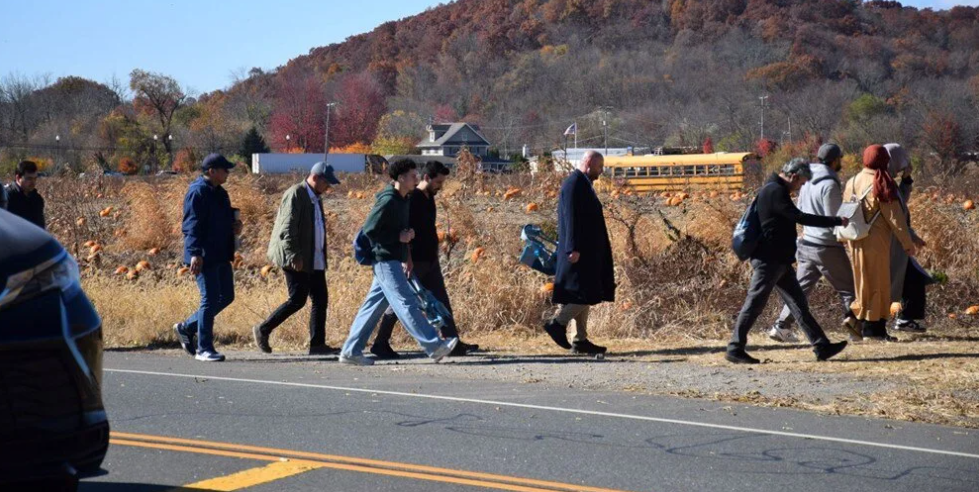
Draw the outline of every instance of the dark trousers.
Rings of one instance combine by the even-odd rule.
[[[899,319],[908,321],[921,320],[925,318],[926,298],[926,286],[930,283],[930,279],[926,278],[909,260],[907,270],[903,286],[901,303],[902,309],[898,316]]]
[[[309,321],[310,347],[325,345],[325,329],[328,301],[328,294],[325,271],[317,270],[311,273],[300,272],[284,269],[285,276],[288,289],[288,300],[278,307],[260,326],[260,332],[267,336],[287,319],[305,306],[307,297],[311,300],[312,306]]]
[[[751,259],[753,273],[746,300],[738,316],[728,347],[728,351],[743,350],[747,343],[748,333],[765,308],[773,289],[777,291],[813,346],[818,347],[829,343],[825,334],[811,313],[806,296],[797,279],[791,264],[777,264]]]
[[[430,291],[437,300],[443,304],[450,314],[453,313],[439,261],[430,262],[419,261],[414,263],[413,273],[425,289]],[[396,314],[389,308],[383,315],[379,324],[374,343],[389,344],[394,327],[398,320]],[[453,317],[446,322],[441,331],[442,337],[446,339],[459,336]]]
[[[235,300],[234,285],[234,276],[231,263],[226,262],[213,265],[206,265],[196,277],[196,281],[199,288],[201,299],[199,310],[192,315],[185,323],[184,329],[188,333],[197,332],[198,352],[209,351],[215,351],[213,343],[213,327],[215,317]]]

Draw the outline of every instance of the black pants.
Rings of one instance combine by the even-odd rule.
[[[797,279],[796,274],[791,264],[778,264],[752,259],[753,273],[746,300],[738,316],[728,347],[728,351],[743,350],[747,343],[748,333],[765,308],[773,289],[778,292],[812,345],[818,347],[829,343],[825,334],[811,313],[806,296]]]
[[[450,314],[453,313],[439,261],[431,262],[415,261],[413,272],[423,287],[431,292],[435,298],[443,304]],[[389,344],[393,329],[398,319],[390,308],[383,315],[379,324],[374,343]],[[442,338],[458,337],[458,332],[453,318],[446,321],[441,331]]]
[[[325,345],[325,329],[328,301],[328,294],[325,275],[325,271],[318,270],[311,273],[300,272],[284,269],[289,295],[288,300],[278,307],[260,326],[260,330],[263,334],[268,335],[292,315],[297,312],[305,306],[307,297],[312,301],[312,306],[309,325],[311,347]]]
[[[908,321],[921,320],[925,318],[926,298],[926,286],[930,283],[929,279],[922,274],[909,259],[902,292],[902,309],[898,316],[899,319]]]

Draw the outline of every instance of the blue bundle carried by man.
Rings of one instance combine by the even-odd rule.
[[[541,228],[536,225],[528,224],[523,227],[521,231],[521,238],[525,243],[523,251],[519,259],[520,263],[525,265],[548,276],[553,276],[556,272],[557,258],[555,254],[558,244],[554,239],[547,237]]]

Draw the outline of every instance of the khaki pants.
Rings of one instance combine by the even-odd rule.
[[[558,306],[555,321],[565,327],[569,326],[570,323],[573,319],[575,323],[575,329],[573,335],[573,342],[580,342],[587,339],[587,322],[590,309],[590,305],[568,304]]]

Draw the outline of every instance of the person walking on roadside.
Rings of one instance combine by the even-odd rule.
[[[36,163],[31,161],[20,161],[16,168],[14,182],[6,186],[6,210],[44,229],[46,228],[46,223],[44,211],[45,201],[36,188],[38,177],[38,167]]]
[[[409,224],[416,235],[410,244],[410,252],[413,265],[413,271],[420,284],[434,296],[452,315],[452,310],[439,260],[439,244],[436,226],[437,220],[436,195],[442,188],[451,171],[445,165],[437,161],[429,161],[423,166],[420,184],[409,196]],[[369,351],[379,359],[395,359],[401,356],[389,345],[393,330],[398,319],[393,309],[389,306],[382,317],[373,343]],[[446,339],[460,337],[453,317],[449,318],[441,329],[441,336]],[[460,340],[450,356],[464,356],[479,349],[478,345],[465,343]]]
[[[374,365],[374,359],[363,356],[363,351],[373,331],[387,307],[391,306],[409,333],[430,357],[437,362],[451,353],[458,343],[458,338],[440,339],[437,332],[426,319],[417,298],[408,284],[408,278],[413,268],[409,245],[415,237],[415,232],[410,228],[408,194],[414,190],[418,183],[418,176],[415,163],[404,158],[389,165],[388,174],[392,181],[384,190],[377,194],[375,204],[361,230],[369,241],[373,257],[372,269],[374,277],[369,291],[351,326],[349,335],[341,351],[340,362],[353,365]]]
[[[201,298],[199,309],[185,321],[174,325],[174,329],[183,349],[200,361],[209,362],[225,361],[225,356],[217,352],[213,343],[213,326],[215,317],[235,300],[232,263],[235,249],[235,236],[241,232],[242,223],[235,218],[228,193],[222,186],[227,180],[234,165],[222,155],[213,152],[203,160],[201,176],[191,183],[184,199],[182,231],[184,236],[184,262],[189,265],[191,274],[195,275]]]
[[[759,360],[749,355],[746,351],[748,333],[766,305],[773,290],[777,290],[811,343],[817,359],[821,361],[827,360],[841,352],[848,345],[846,341],[831,343],[810,311],[807,299],[792,268],[792,264],[796,254],[796,225],[827,228],[847,225],[847,219],[821,216],[804,213],[793,204],[790,194],[800,190],[804,184],[812,178],[812,172],[806,159],[796,158],[786,163],[779,174],[772,174],[759,192],[757,198],[757,211],[762,230],[762,237],[751,258],[753,273],[745,302],[737,318],[725,357],[729,362],[741,364],[758,364]]]
[[[851,340],[857,341],[861,339],[860,326],[849,306],[854,300],[853,270],[845,246],[839,242],[832,229],[804,226],[802,236],[798,241],[796,277],[807,298],[821,278],[825,278],[836,291],[841,299],[843,308],[843,326],[849,332]],[[820,147],[817,153],[818,163],[811,163],[812,178],[799,191],[798,208],[804,213],[821,216],[836,216],[842,203],[842,186],[838,174],[842,168],[843,151],[836,144],[825,144]],[[784,305],[778,319],[769,331],[769,337],[776,341],[794,343],[800,341],[792,327],[794,319],[788,306]]]
[[[869,235],[861,240],[847,242],[854,272],[856,298],[851,307],[855,315],[862,323],[862,336],[869,339],[890,341],[895,339],[888,335],[886,324],[890,316],[891,294],[891,239],[896,239],[909,257],[915,256],[917,248],[910,232],[908,219],[901,206],[898,187],[888,171],[890,158],[886,149],[880,145],[871,145],[865,149],[863,156],[864,169],[848,181],[844,191],[844,201],[860,201],[864,217],[870,225]]]
[[[587,323],[591,306],[604,302],[614,302],[616,286],[614,276],[612,252],[602,205],[591,183],[600,177],[604,169],[604,157],[596,151],[587,151],[577,169],[564,182],[560,192],[558,210],[558,233],[557,262],[552,302],[558,306],[555,316],[544,325],[544,329],[556,344],[577,354],[605,354],[606,347],[593,344],[587,337]],[[573,319],[575,323],[575,331],[572,344],[568,342],[567,327]]]
[[[893,330],[911,333],[923,333],[927,331],[924,325],[926,302],[926,287],[936,282],[931,276],[918,262],[915,258],[909,257],[896,237],[892,238],[891,251],[891,300],[901,304]],[[890,160],[887,170],[896,182],[899,178],[897,199],[907,219],[908,230],[917,249],[925,248],[927,244],[916,232],[912,226],[910,211],[908,205],[913,186],[912,169],[910,158],[904,148],[894,142],[883,146],[888,152]]]
[[[331,186],[340,184],[333,171],[333,167],[323,162],[316,162],[304,181],[289,188],[282,197],[268,247],[268,258],[273,265],[283,270],[288,290],[288,299],[282,304],[262,323],[253,327],[253,337],[260,352],[272,353],[269,343],[269,335],[289,317],[304,307],[308,297],[312,303],[309,325],[310,339],[308,351],[309,355],[324,355],[337,351],[327,345],[325,330],[328,302],[328,292],[326,278],[327,258],[325,217],[323,211],[321,197]]]

